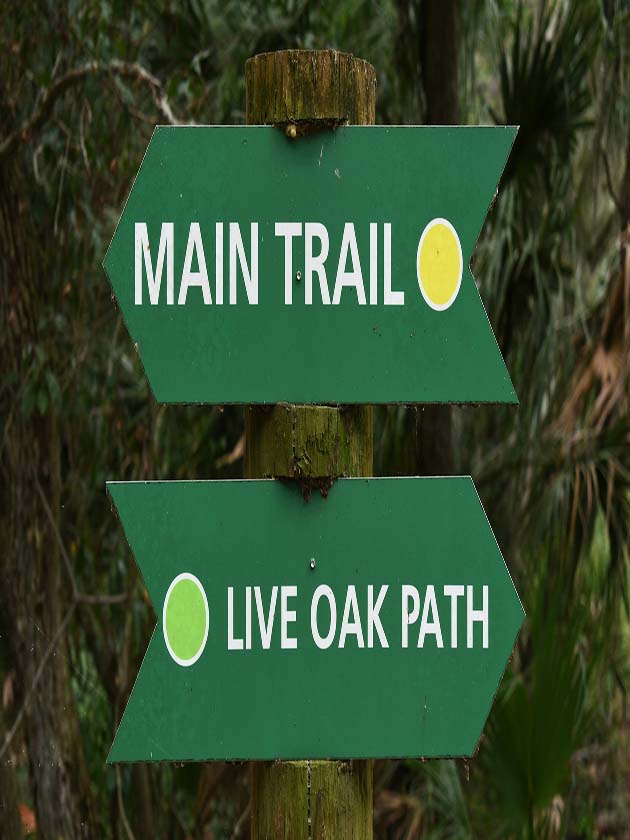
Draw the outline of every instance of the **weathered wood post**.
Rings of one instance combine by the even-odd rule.
[[[273,124],[286,132],[288,142],[300,142],[299,136],[320,130],[332,130],[343,124],[374,124],[376,79],[373,65],[350,55],[329,50],[292,50],[256,55],[246,65],[247,124]],[[252,838],[315,840],[319,838],[372,838],[372,761],[280,761],[251,763]],[[269,477],[294,478],[315,489],[325,487],[341,475],[364,476],[372,475],[372,409],[368,406],[307,406],[283,405],[247,407],[245,412],[246,444],[245,474],[251,478]],[[287,348],[288,353],[299,352],[299,348]]]

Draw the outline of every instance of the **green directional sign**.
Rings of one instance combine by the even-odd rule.
[[[109,762],[166,760],[341,758],[472,755],[523,618],[523,610],[470,477],[408,479],[344,479],[337,482],[326,499],[316,495],[306,504],[298,489],[276,481],[110,483],[108,487],[153,603],[158,621],[109,756]]]
[[[175,403],[317,403],[518,402],[468,264],[515,135],[512,127],[346,127],[292,141],[272,127],[161,127],[155,131],[104,262],[106,271],[157,400]]]

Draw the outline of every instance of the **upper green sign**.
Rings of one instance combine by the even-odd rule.
[[[156,399],[161,402],[218,403],[315,403],[518,402],[469,268],[470,257],[517,130],[511,127],[347,127],[291,141],[271,127],[168,127],[155,130],[104,263],[128,327],[137,346]]]
[[[472,755],[523,618],[523,610],[470,477],[404,479],[341,479],[324,500],[318,493],[305,505],[300,489],[275,481],[109,483],[109,488],[159,619],[109,756],[109,761],[439,756]]]

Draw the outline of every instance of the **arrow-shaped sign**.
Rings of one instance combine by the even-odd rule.
[[[109,483],[109,488],[159,619],[109,756],[109,761],[439,756],[472,755],[523,618],[523,610],[470,477],[408,479],[344,479],[337,482],[326,499],[315,495],[307,505],[297,489],[275,481]]]
[[[516,133],[511,127],[348,127],[291,141],[271,127],[160,127],[154,133],[105,260],[105,268],[158,402],[230,403],[315,403],[518,402],[469,268],[471,255]]]

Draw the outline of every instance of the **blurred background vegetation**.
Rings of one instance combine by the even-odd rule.
[[[0,32],[0,838],[154,838],[247,836],[247,767],[235,764],[106,767],[104,761],[156,619],[105,492],[105,479],[238,477],[242,471],[243,423],[241,408],[159,406],[154,402],[100,265],[154,124],[163,122],[238,123],[244,122],[244,61],[257,52],[290,47],[336,47],[372,61],[378,75],[378,123],[519,123],[520,134],[473,259],[475,276],[520,399],[520,408],[377,409],[376,474],[472,473],[529,616],[473,761],[382,761],[375,765],[375,833],[390,838],[630,838],[630,728],[627,693],[630,682],[630,411],[630,6],[626,0],[155,0],[3,0]]]

